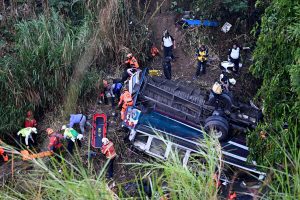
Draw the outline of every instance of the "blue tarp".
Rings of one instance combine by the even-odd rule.
[[[183,19],[184,23],[185,21],[187,25],[192,27],[197,26],[202,26],[200,25],[205,26],[212,27],[216,27],[220,24],[219,23],[215,21],[205,20],[193,20]]]
[[[168,117],[160,114],[156,112],[151,112],[146,114],[142,114],[139,120],[138,124],[150,126],[151,127],[171,134],[174,135],[184,138],[203,138],[203,133],[198,129]]]

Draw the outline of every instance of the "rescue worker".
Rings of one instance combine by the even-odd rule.
[[[126,55],[127,60],[125,61],[125,65],[126,63],[128,70],[127,68],[127,73],[131,76],[139,67],[139,65],[136,58],[134,57],[132,53],[130,53]]]
[[[238,73],[239,68],[240,56],[240,49],[235,43],[231,49],[229,49],[228,56],[230,62],[234,63],[234,67],[233,71],[236,73]]]
[[[150,52],[151,52],[151,54],[152,58],[157,57],[155,56],[159,55],[159,50],[158,49],[154,44],[153,42]]]
[[[174,38],[169,34],[168,30],[165,30],[163,34],[161,45],[161,50],[165,51],[164,52],[164,57],[171,57],[173,61],[174,58],[173,51],[173,49],[176,49],[176,43]]]
[[[67,147],[67,151],[68,150],[70,154],[73,154],[74,143],[76,142],[80,148],[81,146],[81,140],[83,137],[83,135],[78,133],[77,131],[72,128],[67,128],[66,124],[65,126],[64,124],[61,129],[63,131],[64,131],[63,137],[68,141]]]
[[[25,128],[30,127],[35,127],[37,126],[37,122],[36,121],[33,117],[32,111],[28,111],[27,114],[24,125]]]
[[[139,67],[139,65],[136,58],[134,57],[132,53],[128,53],[130,54],[127,54],[125,64],[126,67],[123,73],[121,82],[123,83],[124,82],[131,76],[136,72]]]
[[[25,144],[27,148],[31,147],[34,142],[34,140],[32,136],[32,132],[33,133],[37,134],[37,129],[34,127],[26,127],[28,128],[24,128],[20,130],[17,134],[19,137],[20,135],[21,143],[21,144]],[[31,142],[29,140],[30,138]]]
[[[108,82],[107,80],[103,80],[102,82],[102,86],[101,91],[99,97],[100,97],[100,101],[98,103],[102,104],[103,103],[108,104],[108,100],[107,93],[109,86]]]
[[[118,104],[119,108],[122,104],[121,117],[122,118],[120,119],[125,120],[126,111],[128,106],[132,106],[133,104],[133,100],[131,95],[127,88],[124,87]]]
[[[111,98],[112,108],[116,107],[115,106],[115,96],[119,102],[119,100],[121,95],[121,92],[123,85],[121,82],[114,80],[112,85],[110,86],[110,90]]]
[[[220,76],[220,82],[223,90],[228,91],[230,91],[230,87],[231,85],[235,85],[236,84],[236,80],[233,78],[228,78],[228,76],[224,73],[223,72]]]
[[[48,128],[47,127],[46,132],[49,138],[48,150],[51,151],[52,151],[57,155],[55,155],[58,161],[61,162],[61,156],[60,158],[62,144],[61,141],[63,138],[63,136],[61,134],[54,132],[54,130],[50,128]]]
[[[8,156],[5,152],[3,148],[0,147],[0,158],[5,162],[7,162],[9,158],[8,157]]]
[[[163,68],[164,74],[166,78],[167,79],[171,80],[171,67],[172,69],[171,62],[172,58],[170,57],[166,57],[163,61]]]
[[[113,143],[106,138],[102,138],[102,142],[103,144],[101,148],[101,152],[105,155],[108,160],[108,173],[107,177],[109,178],[113,178],[113,166],[116,155],[117,155],[114,147]]]
[[[71,114],[70,117],[69,122],[70,120],[69,124],[69,128],[73,128],[74,124],[79,124],[82,136],[83,135],[85,134],[85,126],[86,124],[90,126],[90,125],[87,121],[87,117],[83,114]]]
[[[201,74],[206,74],[206,65],[208,58],[208,51],[204,45],[200,45],[202,46],[198,49],[197,50],[196,54],[198,63],[197,64],[196,76],[193,78],[195,79]]]

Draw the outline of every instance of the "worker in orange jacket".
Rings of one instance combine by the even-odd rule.
[[[56,154],[56,158],[58,162],[61,162],[61,156],[60,158],[62,144],[61,140],[64,138],[63,135],[58,133],[54,132],[54,130],[50,128],[47,128],[46,131],[49,138],[49,142],[48,147],[49,150],[54,152]]]
[[[8,155],[7,155],[2,147],[0,147],[0,157],[1,155],[0,159],[2,156],[3,161],[6,162],[8,161]]]
[[[36,127],[37,125],[37,123],[33,116],[32,111],[28,111],[27,114],[27,118],[26,116],[25,122],[24,124],[25,128],[32,127]]]
[[[127,90],[129,89],[124,88],[122,93],[120,97],[120,100],[118,104],[119,108],[122,104],[121,117],[122,118],[120,119],[125,120],[125,117],[126,111],[128,107],[128,106],[132,106],[133,104],[133,100],[131,95],[129,91]]]
[[[123,74],[122,77],[122,78],[121,82],[125,82],[128,78],[129,77],[133,75],[137,70],[139,67],[139,65],[136,58],[134,57],[132,53],[128,53],[130,54],[127,54],[125,63],[126,69]]]
[[[102,141],[103,144],[101,148],[101,152],[105,155],[108,160],[109,164],[108,162],[108,176],[106,177],[111,178],[113,177],[113,166],[116,155],[117,155],[114,147],[113,143],[106,138],[103,138]]]

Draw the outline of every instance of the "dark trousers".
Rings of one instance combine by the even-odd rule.
[[[239,59],[234,59],[230,57],[230,60],[233,64],[234,62],[234,71],[237,73],[239,70],[239,63],[240,59],[238,58]]]
[[[115,97],[111,97],[111,102],[112,108],[114,108],[116,104],[115,103],[115,99],[116,97],[117,101],[119,101],[121,94],[120,90],[119,92],[118,90],[115,94],[114,92]]]
[[[173,50],[173,46],[169,46],[171,47],[164,47],[164,57],[172,57],[170,58],[174,59]]]
[[[67,139],[68,143],[67,145],[67,149],[70,154],[73,154],[74,143],[77,143],[80,148],[81,146],[81,141],[77,139],[76,138],[75,142],[71,141],[73,140]]]
[[[108,165],[107,176],[108,178],[112,178],[113,176],[113,167],[115,158],[111,158],[113,159],[110,159]]]
[[[203,62],[199,61],[198,61],[196,73],[196,76],[199,76],[202,72],[202,74],[206,74],[206,61]]]
[[[167,79],[171,80],[171,63],[169,62],[165,63],[164,62],[163,68],[164,74],[166,78]]]

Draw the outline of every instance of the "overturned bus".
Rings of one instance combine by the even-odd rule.
[[[224,163],[258,175],[262,178],[266,174],[257,170],[256,163],[253,161],[248,162],[247,158],[249,154],[249,150],[244,139],[238,138],[230,134],[236,131],[243,132],[255,128],[262,115],[260,110],[247,104],[235,101],[230,93],[223,93],[217,97],[210,91],[206,91],[185,83],[168,80],[158,77],[150,77],[146,69],[133,75],[129,81],[129,90],[134,98],[134,106],[127,109],[127,117],[122,123],[130,131],[129,139],[135,148],[153,157],[163,159],[167,159],[172,149],[177,149],[182,159],[183,165],[187,165],[192,154],[197,153],[201,145],[199,141],[204,139],[205,132],[213,134],[220,142]]]

